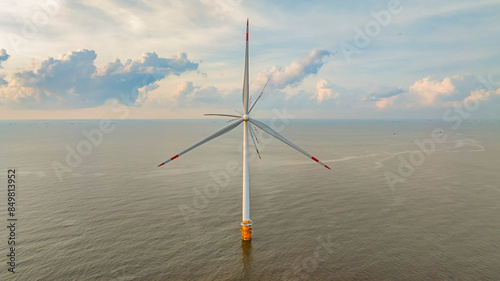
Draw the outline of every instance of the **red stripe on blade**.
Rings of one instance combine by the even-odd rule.
[[[326,165],[324,166],[330,170],[332,169]]]
[[[246,41],[248,41],[248,33],[246,33]]]
[[[170,159],[173,160],[179,157],[179,155],[177,155],[173,157]]]
[[[166,163],[161,163],[161,164],[157,166],[159,167],[165,164]]]
[[[319,160],[314,157],[311,157],[311,159],[317,162],[319,162]]]

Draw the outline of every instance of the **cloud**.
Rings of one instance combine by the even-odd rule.
[[[183,82],[177,86],[176,90],[173,95],[173,98],[177,101],[186,99],[188,96],[192,94],[195,89],[195,88],[192,82],[189,81],[185,81]]]
[[[198,86],[190,81],[184,81],[176,86],[172,86],[173,90],[156,95],[149,95],[144,103],[145,106],[153,107],[180,108],[184,109],[187,108],[201,108],[207,106],[212,106],[216,104],[223,107],[227,105],[230,107],[236,105],[235,100],[236,95],[235,91],[220,89],[214,86]],[[241,88],[236,91],[241,95]],[[239,100],[241,103],[241,97]]]
[[[409,89],[410,92],[418,96],[420,104],[424,106],[432,106],[436,104],[436,100],[441,96],[448,96],[452,95],[455,91],[455,87],[452,81],[452,77],[446,77],[441,81],[436,81],[430,80],[430,76],[415,82]],[[454,77],[455,81],[457,78],[460,79],[460,77]]]
[[[375,92],[368,95],[364,100],[365,101],[376,101],[374,102],[380,101],[384,99],[390,98],[397,95],[404,93],[404,90],[401,88],[379,87],[383,89],[381,89]]]
[[[309,55],[305,56],[300,60],[294,60],[289,65],[284,67],[274,66],[271,69],[259,72],[254,80],[256,85],[264,85],[266,81],[270,78],[269,85],[268,84],[269,90],[282,90],[289,86],[294,87],[299,85],[303,80],[305,78],[313,74],[317,74],[318,70],[324,65],[323,58],[333,54],[326,50],[313,49]]]
[[[67,107],[74,108],[93,107],[103,105],[107,100],[114,99],[128,105],[140,105],[147,97],[148,92],[157,88],[156,82],[170,75],[180,75],[185,72],[197,70],[199,64],[189,61],[185,53],[179,53],[171,58],[160,58],[155,52],[145,53],[139,58],[135,60],[128,59],[124,64],[118,59],[98,69],[94,64],[97,54],[92,50],[87,49],[70,52],[57,58],[50,57],[43,61],[32,70],[26,70],[14,73],[12,78],[7,87],[0,87],[0,102],[17,108],[58,108]]]
[[[265,91],[264,97],[266,97],[268,102],[260,101],[256,108],[263,109],[272,109],[277,105],[287,104],[293,107],[303,108],[308,105],[314,106],[323,103],[327,100],[336,99],[338,95],[333,85],[324,79],[320,79],[317,84],[316,89],[311,91],[305,91],[300,87],[290,89],[289,86],[296,86],[300,84],[305,77],[317,73],[324,64],[322,59],[330,54],[328,51],[317,50],[313,50],[310,54],[299,60],[295,60],[285,67],[274,66],[270,69],[259,73],[256,79],[251,81],[251,85],[260,92],[264,84],[259,85],[259,81],[267,82],[268,77],[271,77],[269,84]],[[156,95],[149,95],[143,105],[149,107],[161,107],[181,109],[194,108],[201,108],[217,104],[218,107],[225,108],[233,108],[240,109],[242,89],[238,87],[236,88],[221,88],[211,85],[202,85],[194,83],[190,81],[184,81],[178,84],[170,84],[171,91],[164,91]],[[252,102],[258,95],[254,95]]]
[[[404,108],[408,109],[413,108],[417,109],[422,108],[436,108],[454,106],[469,100],[481,101],[485,101],[489,100],[500,93],[499,85],[488,84],[486,85],[475,77],[471,75],[455,75],[450,77],[446,77],[441,80],[434,80],[428,77],[415,81],[406,91],[400,88],[380,93],[375,93],[368,95],[365,101],[371,101],[375,102],[375,106],[380,110],[394,108]]]
[[[219,91],[219,89],[213,86],[206,86],[204,87],[194,86],[192,82],[186,81],[179,85],[174,93],[173,97],[177,105],[184,106],[194,106],[204,104],[209,104],[218,103],[223,100],[223,95]]]
[[[387,107],[393,106],[395,101],[397,97],[398,96],[391,96],[391,97],[380,99],[376,101],[376,105],[377,109],[381,110]]]
[[[176,86],[172,92],[167,94],[149,96],[145,105],[155,107],[159,106],[163,107],[180,108],[201,108],[207,106],[214,106],[215,103],[219,107],[229,109],[240,109],[241,105],[241,96],[242,92],[241,88],[222,89],[212,86],[198,86],[190,81],[184,81]],[[266,101],[260,100],[258,105],[256,106],[256,110],[266,110],[273,109],[277,106],[285,105],[291,108],[302,108],[310,106],[315,107],[319,105],[334,105],[334,103],[328,103],[328,101],[333,101],[338,99],[340,95],[336,90],[337,87],[324,79],[319,79],[316,84],[316,91],[309,92],[297,87],[296,93],[290,95],[285,91],[276,91],[265,95]],[[257,96],[253,96],[252,103]]]
[[[5,75],[4,74],[0,74],[0,87],[7,85],[9,83],[4,79]]]
[[[7,54],[5,49],[0,49],[0,69],[3,68],[1,64],[3,62],[7,61],[10,56],[10,55]]]
[[[366,97],[362,99],[362,101],[369,102],[375,102],[375,104],[378,110],[380,110],[393,105],[394,101],[397,99],[398,95],[403,94],[405,91],[402,89],[398,87],[399,88],[393,88],[385,86],[378,86],[379,89],[373,93],[370,94]]]
[[[285,104],[288,106],[296,108],[303,108],[309,105],[316,106],[327,100],[331,100],[335,99],[340,95],[331,87],[336,87],[325,80],[321,79],[316,83],[316,87],[307,91],[298,86],[302,84],[303,80],[308,77],[317,73],[323,67],[325,63],[323,59],[333,54],[326,50],[313,49],[310,53],[301,59],[293,60],[287,65],[283,67],[275,65],[267,70],[260,71],[251,82],[251,92],[259,92],[267,81],[269,81],[264,94],[268,102],[259,101],[259,105],[255,106],[261,109],[268,109],[273,106]]]
[[[339,97],[339,93],[333,92],[333,91],[329,82],[324,79],[321,79],[317,81],[316,86],[316,93],[315,97],[318,103],[322,103],[324,101],[330,99],[336,99]]]
[[[294,87],[296,94],[288,94],[289,86],[293,87],[297,86],[302,82],[304,78],[317,73],[324,64],[323,58],[331,54],[330,52],[323,50],[312,50],[310,54],[299,60],[295,60],[285,67],[272,66],[269,70],[261,71],[252,82],[252,87],[260,91],[270,77],[269,83],[265,91],[265,96],[273,101],[267,105],[260,101],[257,107],[262,108],[267,108],[280,104],[296,105],[303,108],[307,103],[311,105],[324,103],[327,100],[331,100],[336,98],[340,95],[332,88],[336,86],[321,78],[317,83],[315,91],[308,92]],[[168,95],[156,96],[152,96],[148,98],[148,105],[154,106],[159,105],[167,106],[174,105],[181,108],[190,107],[201,107],[216,103],[219,105],[223,104],[231,107],[238,106],[238,100],[241,104],[241,88],[227,89],[222,89],[212,86],[197,86],[189,81],[184,81],[176,87],[174,91]],[[259,82],[263,82],[261,86]]]
[[[7,61],[10,56],[7,54],[5,49],[0,49],[0,69],[2,69],[3,68],[1,64],[3,62]],[[0,74],[0,87],[7,85],[9,83],[5,80],[4,79],[5,75],[4,74]]]
[[[496,96],[500,96],[500,87],[493,91],[485,89],[479,89],[471,92],[469,96],[464,99],[464,103],[469,104],[469,101],[484,101],[482,102],[488,101],[492,98]]]

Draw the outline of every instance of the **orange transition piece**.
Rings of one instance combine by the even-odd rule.
[[[252,228],[250,222],[251,221],[242,221],[241,228],[240,228],[242,236],[241,235],[242,240],[247,241],[251,240],[251,232]]]

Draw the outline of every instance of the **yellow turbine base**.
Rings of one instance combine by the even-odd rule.
[[[246,226],[247,225],[242,225],[240,229],[242,237],[241,235],[242,240],[247,241],[251,240],[251,233],[252,227]],[[248,221],[244,221],[242,222],[247,224],[250,222]]]

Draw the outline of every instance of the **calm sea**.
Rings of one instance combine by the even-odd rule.
[[[465,121],[458,126],[441,121],[283,120],[264,120],[293,142],[331,167],[331,172],[282,143],[259,131],[261,161],[252,150],[251,173],[251,217],[254,222],[251,244],[240,240],[241,198],[242,126],[160,168],[156,166],[227,124],[225,120],[200,120],[117,120],[100,128],[100,120],[0,121],[0,218],[5,226],[0,228],[0,280],[500,280],[500,121]],[[8,272],[9,237],[7,205],[7,169],[16,170],[15,274]]]

